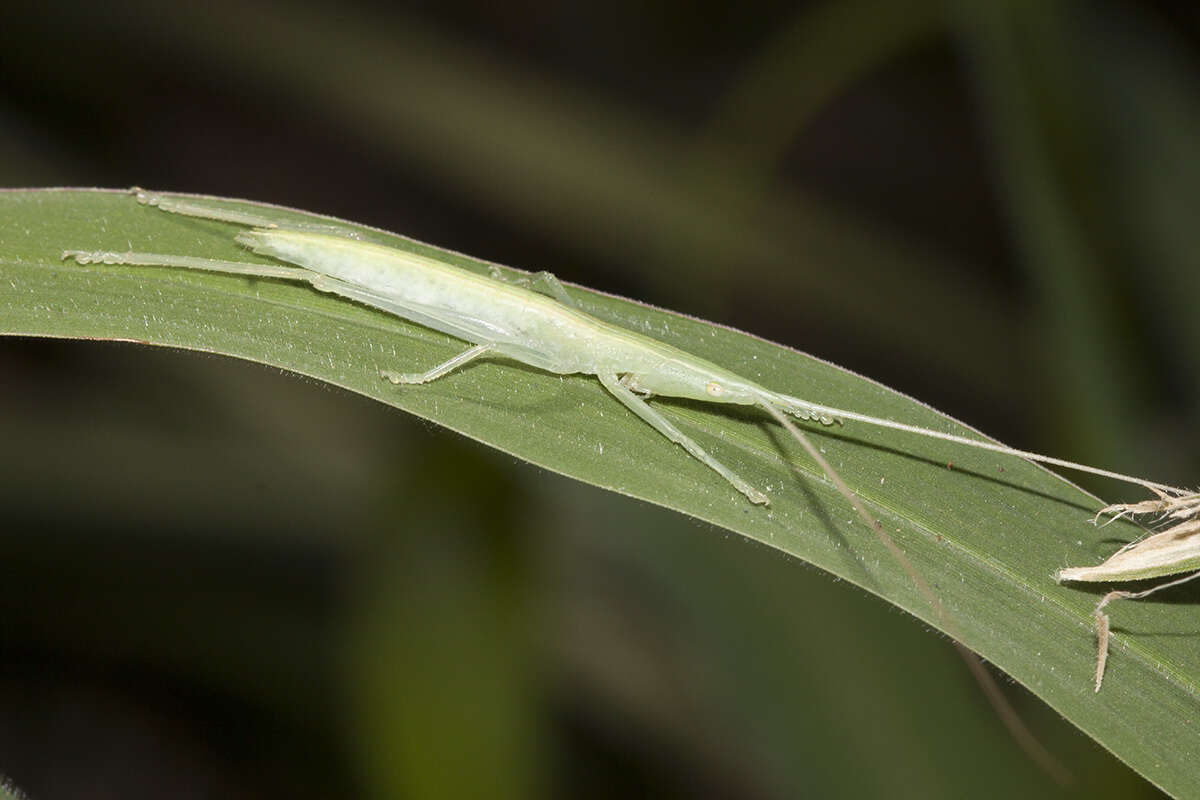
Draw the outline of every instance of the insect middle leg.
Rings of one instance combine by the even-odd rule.
[[[378,308],[411,318],[415,317],[413,308],[399,308],[396,299],[359,285],[320,273],[313,273],[308,281],[318,290],[335,294]],[[432,381],[498,348],[497,342],[483,342],[422,373],[403,373],[392,370],[380,370],[380,377],[396,384],[420,384]]]
[[[515,277],[508,277],[497,267],[493,266],[489,269],[491,277],[497,280],[526,288],[548,296],[571,308],[578,308],[577,304],[566,291],[561,283],[553,273],[546,271],[541,271],[527,276]]]
[[[604,387],[617,399],[656,430],[672,441],[682,446],[693,456],[722,476],[753,503],[764,505],[770,504],[767,496],[753,487],[727,467],[718,461],[627,387],[613,374],[599,373],[597,376]]]
[[[380,372],[381,377],[395,384],[423,384],[434,380],[447,374],[457,368],[495,349],[496,343],[484,343],[471,348],[438,365],[423,373],[401,373],[385,369]]]

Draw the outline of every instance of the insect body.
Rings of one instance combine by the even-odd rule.
[[[320,289],[363,302],[476,345],[423,373],[380,373],[394,383],[428,383],[484,355],[503,356],[556,374],[593,373],[610,393],[651,426],[718,473],[753,503],[767,504],[768,498],[718,461],[644,401],[654,395],[747,405],[771,406],[804,419],[821,418],[827,425],[835,422],[798,399],[782,396],[715,364],[658,341],[592,317],[577,309],[558,283],[556,292],[567,302],[418,255],[334,235],[304,231],[259,229],[238,234],[237,240],[255,252],[305,267],[292,276]]]

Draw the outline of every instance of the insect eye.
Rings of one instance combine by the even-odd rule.
[[[706,387],[707,394],[713,397],[720,397],[724,392],[723,388],[718,382],[710,382]]]

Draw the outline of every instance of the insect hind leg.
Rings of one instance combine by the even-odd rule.
[[[271,278],[300,281],[312,283],[317,274],[304,268],[229,261],[189,256],[135,252],[65,250],[62,255],[62,260],[73,259],[80,265],[97,264],[182,268],[260,278]]]
[[[165,212],[205,219],[227,222],[261,228],[278,228],[278,224],[267,218],[253,214],[172,196],[150,192],[134,186],[130,191],[140,204],[156,207]]]
[[[327,234],[360,241],[362,237],[357,231],[335,224],[276,221],[261,215],[196,201],[187,198],[150,192],[134,186],[130,191],[141,204],[151,206],[169,213],[242,225],[261,229],[298,231]]]

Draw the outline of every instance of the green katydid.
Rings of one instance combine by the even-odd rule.
[[[717,459],[646,401],[657,395],[716,403],[754,406],[766,412],[798,442],[890,550],[954,636],[954,626],[933,593],[861,501],[790,418],[830,425],[852,422],[888,428],[1134,483],[1157,493],[1162,507],[1140,504],[1104,510],[1127,515],[1159,510],[1182,520],[1174,528],[1126,548],[1100,567],[1061,570],[1056,577],[1068,581],[1125,580],[1178,573],[1200,564],[1200,499],[1181,489],[1053,457],[825,405],[776,391],[681,349],[593,317],[579,309],[559,282],[547,272],[525,279],[526,286],[504,280],[498,272],[486,277],[426,256],[363,241],[353,233],[331,226],[291,225],[184,197],[154,194],[134,189],[137,201],[173,213],[248,226],[235,240],[254,252],[275,259],[279,264],[256,264],[169,254],[67,250],[62,255],[80,262],[180,268],[301,282],[464,340],[471,346],[452,358],[423,372],[380,371],[381,377],[399,385],[432,382],[482,357],[508,358],[556,374],[589,373],[618,401],[666,438],[680,445],[754,504],[769,505],[769,497]],[[1103,674],[1108,635],[1104,605],[1116,597],[1141,597],[1147,593],[1114,592],[1104,598],[1096,611],[1100,648],[1096,688]],[[1128,567],[1151,548],[1157,550],[1160,562],[1148,572],[1144,565]],[[1157,548],[1157,538],[1172,533],[1188,547]]]

